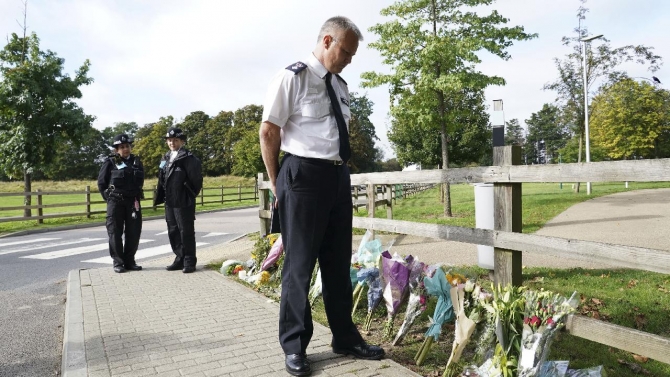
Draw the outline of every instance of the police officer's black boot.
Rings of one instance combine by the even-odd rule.
[[[184,267],[183,261],[181,258],[177,257],[172,264],[166,267],[166,270],[171,271],[182,270]]]

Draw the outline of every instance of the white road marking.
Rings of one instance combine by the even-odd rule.
[[[18,248],[0,252],[0,255],[2,255],[27,251],[31,251],[41,249],[52,247],[69,245],[87,242],[94,242],[100,241],[105,239],[103,238],[83,238],[78,240],[72,241],[56,242],[48,243],[43,245],[37,246],[30,245],[21,247]]]
[[[135,256],[136,261],[168,253],[172,253],[171,245],[164,245],[143,249],[138,250]],[[112,259],[108,256],[103,257],[85,260],[81,261],[87,263],[112,264]],[[196,242],[196,247],[207,245],[209,243],[200,242]]]
[[[158,236],[159,235],[164,235],[168,234],[168,231],[165,231],[160,233],[154,234]]]
[[[98,251],[105,250],[109,248],[109,243],[103,243],[99,244],[67,249],[38,254],[27,256],[19,257],[22,258],[48,260],[71,256],[81,254]],[[140,244],[154,241],[149,239],[141,239],[139,242]]]
[[[17,241],[4,243],[0,243],[0,247],[12,246],[15,245],[33,243],[61,239],[59,238],[36,238],[38,239],[29,240]]]
[[[206,235],[202,236],[201,238],[211,237],[225,235],[230,234],[228,233],[211,232]]]

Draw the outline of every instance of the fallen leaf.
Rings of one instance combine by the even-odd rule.
[[[628,282],[627,287],[628,289],[632,288],[636,286],[638,282],[638,280],[632,279]]]
[[[637,361],[641,363],[646,363],[648,361],[648,357],[643,356],[635,354],[633,354],[633,358]]]
[[[594,304],[598,305],[602,305],[602,301],[596,298],[592,298],[591,300]]]
[[[644,328],[647,323],[647,320],[645,315],[641,313],[639,314],[637,314],[635,318],[635,325],[638,330],[640,330]]]

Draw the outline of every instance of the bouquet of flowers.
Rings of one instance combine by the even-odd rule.
[[[418,366],[422,365],[431,347],[433,342],[437,340],[441,332],[443,323],[449,320],[454,316],[453,307],[450,296],[450,291],[451,287],[447,280],[446,275],[439,267],[432,276],[426,276],[424,279],[424,284],[429,295],[438,297],[437,303],[433,317],[430,318],[430,326],[425,334],[425,340],[414,358]]]
[[[281,235],[278,236],[273,243],[271,238],[269,237],[274,235],[268,235],[269,240],[272,245],[267,255],[263,261],[260,268],[261,271],[265,271],[274,265],[275,265],[281,256],[284,250]]]
[[[369,287],[367,295],[368,303],[368,310],[366,318],[363,325],[363,329],[366,331],[370,330],[372,319],[372,314],[382,300],[382,290],[383,290],[380,273],[378,268],[374,267],[373,268],[360,269],[358,276],[364,278],[368,287]]]
[[[511,377],[517,375],[517,371],[523,321],[523,311],[525,307],[525,298],[523,294],[525,287],[514,287],[510,285],[503,288],[492,284],[492,291],[493,297],[490,303],[486,303],[484,307],[488,314],[489,328],[497,337],[493,358],[488,360],[480,368],[480,372],[487,376],[494,376]]]
[[[466,280],[465,284],[454,280],[455,285],[450,289],[450,296],[456,313],[455,330],[455,337],[451,354],[444,373],[445,377],[452,362],[457,362],[474,331],[476,326],[476,322],[481,317],[477,306],[478,302],[475,298],[474,294],[476,283],[472,280]]]
[[[312,305],[313,306],[317,298],[321,295],[322,291],[322,287],[321,272],[319,267],[316,274],[316,277],[312,286],[309,291],[309,299],[310,305]]]
[[[425,264],[414,259],[410,267],[409,280],[408,278],[409,290],[409,298],[404,320],[392,344],[394,346],[399,345],[409,331],[414,322],[426,308],[427,296],[425,286],[423,280],[425,276]]]
[[[521,351],[518,368],[518,376],[523,377],[536,376],[549,353],[549,348],[557,330],[561,327],[566,316],[574,311],[577,306],[576,292],[569,298],[547,291],[527,291],[523,293],[525,300],[525,305],[521,343]]]
[[[384,327],[383,338],[391,338],[393,331],[393,322],[398,309],[406,297],[406,293],[408,288],[408,282],[410,270],[408,266],[414,259],[411,255],[404,259],[395,254],[392,258],[388,251],[382,252],[383,278],[384,283],[383,297],[385,301],[387,310],[387,319]]]

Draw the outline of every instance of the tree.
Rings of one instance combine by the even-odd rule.
[[[40,50],[39,40],[35,32],[26,37],[24,31],[24,37],[20,37],[13,33],[0,54],[0,143],[0,170],[9,177],[24,176],[24,192],[31,192],[31,172],[45,170],[53,159],[57,149],[67,141],[79,142],[95,118],[85,114],[75,101],[83,96],[79,87],[92,83],[93,79],[88,76],[90,64],[88,60],[75,72],[74,79],[63,73],[64,59],[60,58],[53,52]],[[31,205],[30,196],[26,196],[25,205]],[[25,209],[25,216],[31,216],[31,210]]]
[[[531,114],[530,118],[525,120],[528,127],[528,133],[524,150],[525,160],[527,164],[545,163],[549,161],[557,163],[559,150],[565,146],[570,137],[568,127],[564,124],[561,116],[560,109],[554,105],[548,104],[544,104],[540,111]],[[541,151],[546,154],[541,155]]]
[[[505,136],[505,145],[513,145],[524,146],[524,140],[523,129],[519,123],[518,119],[512,119],[506,123]]]
[[[205,128],[191,138],[193,143],[199,143],[206,146],[200,157],[203,165],[203,174],[206,176],[218,176],[230,173],[228,160],[233,158],[227,155],[234,153],[228,149],[227,139],[229,134],[229,129],[233,126],[234,113],[229,111],[221,111],[214,117],[210,118],[208,122],[205,124]]]
[[[381,150],[375,147],[375,140],[379,140],[376,134],[374,125],[369,118],[372,113],[372,108],[374,104],[365,94],[360,96],[353,91],[350,95],[350,102],[351,118],[349,124],[350,141],[352,153],[350,162],[351,172],[356,173],[372,172],[377,170],[377,161],[381,158],[382,154]]]
[[[126,134],[132,139],[134,139],[139,127],[136,122],[118,122],[113,124],[115,126],[109,126],[103,129],[101,133],[104,140],[108,142],[109,147],[111,148],[111,144],[115,136],[121,134]]]
[[[494,10],[483,16],[473,8],[492,4],[495,0],[402,0],[380,11],[383,16],[396,16],[394,20],[373,26],[370,30],[380,37],[369,46],[379,51],[384,58],[384,63],[391,66],[391,74],[366,72],[362,75],[364,86],[373,87],[389,84],[392,104],[391,114],[397,123],[409,123],[424,132],[439,135],[442,169],[448,169],[450,135],[464,125],[455,123],[449,114],[454,110],[454,99],[461,95],[466,88],[476,92],[490,85],[504,85],[504,79],[496,76],[488,76],[476,70],[475,65],[481,62],[478,53],[486,51],[503,59],[510,59],[507,50],[513,41],[530,39],[536,36],[524,32],[523,27],[504,27],[508,20]],[[445,184],[444,216],[452,216],[449,185]]]
[[[382,172],[401,171],[402,171],[402,167],[396,158],[392,158],[385,161],[380,161],[379,164],[380,167]]]
[[[609,158],[613,159],[648,158],[659,158],[659,140],[670,131],[670,92],[658,89],[649,83],[639,83],[631,79],[624,79],[606,87],[594,98],[592,106],[591,132],[593,143],[603,148]]]
[[[581,162],[582,154],[582,141],[584,137],[585,126],[582,43],[580,39],[588,36],[588,30],[582,24],[588,11],[584,6],[586,0],[582,0],[577,14],[578,22],[578,27],[574,29],[575,36],[562,38],[563,44],[572,48],[572,52],[561,59],[556,58],[555,63],[559,74],[557,80],[544,86],[544,90],[554,90],[557,94],[556,103],[560,106],[564,124],[572,124],[572,131],[579,140],[578,162]],[[640,45],[630,45],[614,48],[610,47],[609,40],[602,38],[588,43],[587,47],[595,43],[601,43],[594,48],[587,49],[586,55],[587,67],[586,77],[589,85],[587,91],[602,78],[607,83],[613,83],[626,76],[625,72],[619,69],[621,64],[625,62],[635,62],[641,64],[648,64],[651,71],[656,71],[661,63],[661,57],[653,53],[653,48]]]
[[[141,158],[144,167],[145,177],[156,177],[158,173],[159,163],[163,155],[167,152],[168,148],[164,138],[169,128],[174,126],[174,119],[171,115],[166,117],[161,117],[158,122],[147,124],[139,129],[135,137],[133,153]]]
[[[102,132],[90,126],[81,136],[81,141],[77,142],[73,140],[64,140],[54,156],[50,164],[43,172],[44,178],[54,180],[84,179],[87,180],[97,178],[103,160],[109,153],[108,141],[103,136]]]
[[[472,164],[479,164],[490,165],[492,152],[491,131],[489,123],[489,118],[484,105],[484,91],[463,90],[458,96],[452,95],[450,103],[452,109],[448,114],[449,123],[460,125],[451,132],[448,147],[448,151],[450,167]],[[441,141],[440,134],[427,122],[422,122],[412,118],[411,114],[401,114],[397,118],[393,119],[388,137],[394,146],[397,157],[403,165],[418,164],[425,166],[440,166],[442,162],[441,157]],[[422,96],[410,96],[405,101],[413,101],[427,103]]]
[[[188,138],[188,149],[200,159],[202,160],[206,159],[209,154],[211,140],[206,137],[202,137],[201,134],[206,132],[206,124],[211,117],[202,111],[194,111],[187,115],[182,122],[178,123],[175,127],[181,128]]]

